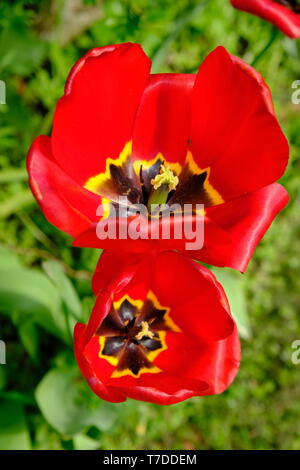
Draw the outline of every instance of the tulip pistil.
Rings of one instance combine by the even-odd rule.
[[[154,334],[149,328],[149,324],[145,321],[143,321],[141,325],[142,328],[141,331],[134,337],[138,340],[140,340],[144,338],[145,337],[149,337],[147,338],[153,339],[154,335]]]
[[[177,176],[173,173],[171,169],[163,164],[162,164],[160,168],[160,172],[151,181],[152,186],[153,184],[154,190],[160,189],[159,188],[163,185],[167,185],[169,189],[169,191],[174,190],[175,190],[177,185],[178,185],[179,180]]]
[[[160,172],[154,177],[156,178],[151,179],[151,184],[153,188],[148,201],[148,209],[151,209],[151,205],[159,205],[167,203],[168,196],[171,191],[175,190],[179,182],[179,178],[174,174],[170,168],[162,164],[160,168]]]

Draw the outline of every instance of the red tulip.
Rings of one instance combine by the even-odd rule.
[[[191,214],[192,223],[203,220],[205,239],[203,248],[188,251],[189,256],[211,264],[245,270],[253,251],[279,211],[287,204],[288,196],[285,190],[275,182],[283,175],[288,159],[288,145],[274,114],[270,91],[259,74],[248,65],[219,47],[207,56],[196,75],[178,74],[149,74],[150,62],[138,44],[129,43],[93,49],[75,64],[67,81],[64,95],[57,104],[51,137],[41,136],[35,140],[29,152],[28,167],[32,191],[49,221],[75,238],[75,245],[137,252],[173,249],[186,251],[186,239],[154,240],[108,239],[100,241],[96,234],[96,227],[103,210],[96,215],[98,205],[108,200],[116,205],[120,195],[127,197],[130,205],[160,201],[179,205],[204,203],[205,212]],[[124,218],[116,216],[118,228],[124,223]],[[179,219],[175,218],[171,222],[176,225]],[[163,217],[158,224],[166,224]]]
[[[286,35],[292,38],[296,38],[300,37],[300,4],[299,0],[230,0],[233,6],[239,9],[256,15],[272,23]]]
[[[165,252],[153,258],[124,255],[121,260],[112,252],[106,251],[102,256],[93,281],[94,289],[98,296],[88,326],[78,322],[75,328],[74,341],[76,358],[82,373],[93,391],[101,398],[113,402],[123,402],[127,397],[166,405],[181,401],[190,397],[222,393],[232,382],[238,370],[240,358],[240,346],[235,324],[232,318],[224,291],[211,272],[199,264],[175,252]]]

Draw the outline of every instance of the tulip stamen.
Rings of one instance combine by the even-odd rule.
[[[141,325],[142,327],[141,331],[134,337],[138,340],[140,340],[144,338],[145,337],[149,337],[147,338],[153,339],[154,337],[154,333],[149,329],[149,325],[147,322],[143,321]]]
[[[151,181],[152,186],[153,184],[154,190],[160,189],[159,188],[163,185],[167,185],[169,190],[169,191],[174,190],[175,190],[179,182],[179,180],[177,176],[173,173],[171,169],[163,164],[162,164],[160,168],[160,172]]]
[[[154,177],[156,178],[151,179],[151,185],[154,187],[149,198],[148,205],[148,209],[151,210],[151,205],[161,205],[166,203],[170,192],[171,191],[175,190],[179,182],[179,178],[173,172],[169,167],[162,164],[159,173]]]

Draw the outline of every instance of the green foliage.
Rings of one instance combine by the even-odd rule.
[[[0,449],[13,450],[17,449],[22,450],[29,450],[31,446],[29,431],[27,426],[23,407],[21,404],[17,404],[12,401],[7,400],[3,400],[0,404],[0,414],[1,418],[0,425]]]
[[[74,364],[69,364],[63,369],[56,368],[50,370],[43,378],[36,390],[36,399],[39,407],[45,418],[53,427],[63,435],[72,436],[79,434],[86,427],[96,425],[100,430],[105,431],[110,428],[114,421],[116,416],[116,412],[103,402],[97,400],[97,407],[93,399],[85,399],[85,393],[83,380],[79,373],[78,368],[74,368]],[[84,436],[82,438],[77,444],[79,446]]]
[[[76,321],[86,321],[94,303],[89,280],[100,253],[95,250],[73,248],[69,238],[47,223],[28,190],[25,167],[26,152],[35,136],[50,133],[53,112],[57,99],[61,96],[68,71],[76,60],[92,47],[127,41],[138,41],[152,58],[154,72],[195,72],[205,55],[220,43],[251,64],[269,41],[273,28],[260,19],[233,9],[228,0],[104,0],[85,0],[81,11],[63,21],[73,0],[0,1],[0,79],[5,80],[7,88],[7,105],[0,105],[0,336],[7,344],[7,364],[0,367],[0,448],[29,449],[142,449],[297,449],[300,445],[299,367],[291,363],[292,342],[300,337],[299,314],[300,224],[298,210],[300,197],[299,186],[300,107],[291,103],[292,81],[299,79],[300,43],[280,35],[274,44],[256,64],[272,91],[279,119],[291,143],[291,161],[282,182],[290,193],[291,203],[275,222],[262,242],[244,275],[226,270],[215,270],[215,274],[226,290],[243,339],[243,359],[239,375],[229,390],[217,397],[195,398],[168,408],[131,401],[116,405],[100,401],[87,387],[76,366],[72,349],[72,329]],[[84,30],[81,25],[81,16],[91,7],[101,10],[101,15],[92,14]],[[56,32],[64,27],[64,44]]]
[[[53,334],[67,343],[71,343],[71,336],[75,321],[73,310],[74,306],[79,307],[74,300],[75,294],[70,288],[68,279],[62,274],[62,284],[57,288],[43,273],[39,271],[18,266],[14,265],[2,268],[0,264],[0,295],[1,311],[6,315],[10,316],[16,312],[18,316],[13,316],[18,327],[23,327],[21,336],[27,339],[29,325],[36,324]],[[63,292],[64,299],[60,295],[61,285],[67,285],[74,296],[65,302],[65,292]],[[52,268],[56,265],[52,263]],[[34,351],[34,345],[31,345]]]
[[[249,339],[251,336],[250,320],[248,311],[245,287],[245,281],[240,274],[227,268],[216,268],[212,267],[211,270],[215,275],[223,287],[227,295],[231,310],[237,326],[239,333],[242,338]]]

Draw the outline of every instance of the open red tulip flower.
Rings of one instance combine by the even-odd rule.
[[[171,250],[184,251],[191,257],[213,265],[230,267],[244,271],[255,248],[278,212],[288,203],[287,192],[276,181],[283,175],[288,159],[288,145],[274,114],[270,92],[260,75],[248,65],[219,47],[207,56],[196,74],[150,74],[150,61],[138,44],[128,43],[93,49],[75,64],[67,80],[64,96],[57,103],[51,137],[41,136],[34,141],[29,152],[28,167],[31,188],[46,217],[52,223],[75,238],[74,245],[139,252]],[[173,211],[171,219],[171,236],[163,238],[160,231],[168,220],[161,215],[151,218],[160,227],[157,238],[149,236],[150,207],[162,204],[166,207],[191,207],[191,212],[180,220]],[[177,225],[187,223],[196,228],[199,221],[203,224],[204,244],[187,248],[187,236],[178,237],[172,236]],[[119,236],[126,223],[137,204],[147,210],[139,226],[142,237]],[[117,229],[117,236],[100,238],[97,232],[98,224],[107,218],[114,219]],[[124,206],[128,212],[123,216]]]
[[[166,405],[176,403],[191,397],[222,393],[231,384],[238,370],[240,358],[240,347],[236,327],[231,315],[224,291],[211,272],[191,259],[174,252],[164,252],[153,258],[143,257],[136,261],[133,255],[123,256],[123,260],[111,251],[105,251],[101,258],[93,280],[93,285],[97,298],[88,326],[78,322],[75,328],[74,341],[76,358],[82,373],[93,392],[103,399],[113,402],[121,402],[129,398]]]
[[[238,9],[251,13],[260,17],[272,23],[286,35],[292,38],[296,38],[300,37],[300,0],[231,0],[231,4]]]

